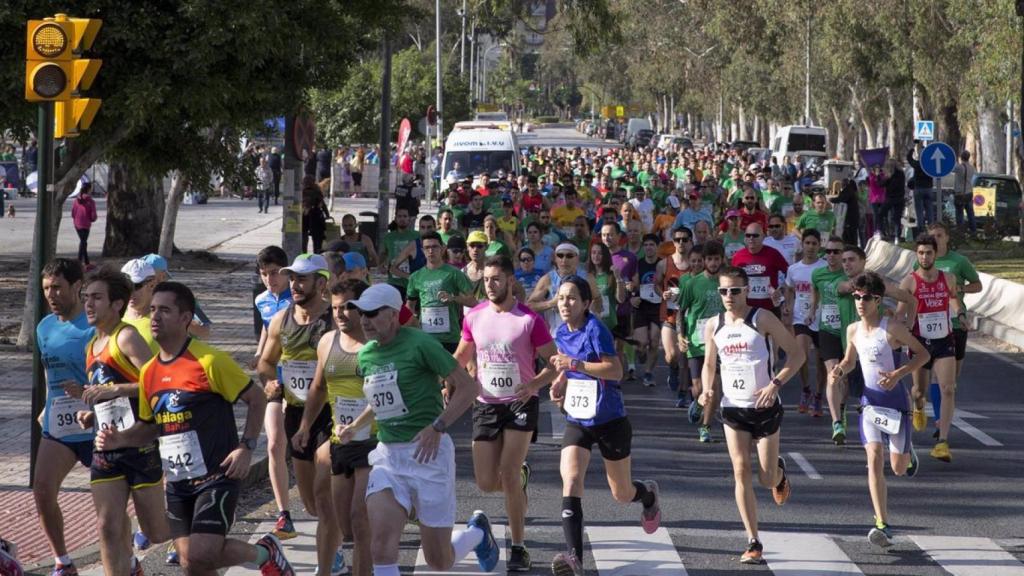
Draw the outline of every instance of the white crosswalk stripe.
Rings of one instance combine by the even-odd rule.
[[[773,574],[780,576],[863,576],[862,572],[857,566],[833,540],[825,534],[799,533],[761,532],[759,536],[764,546],[764,557]]]
[[[1024,565],[1013,556],[1004,550],[995,542],[987,538],[967,537],[921,536],[911,535],[910,539],[944,569],[954,576],[1024,576]]]
[[[646,534],[640,527],[602,526],[591,526],[585,528],[598,573],[602,576],[686,576],[687,572],[667,530],[662,527],[652,534]]]
[[[458,561],[449,571],[434,571],[427,564],[422,547],[418,550],[414,575],[419,576],[443,576],[450,575],[479,574],[506,575],[506,565],[507,559],[506,526],[498,524],[492,524],[492,530],[500,551],[499,561],[493,572],[485,573],[481,572],[476,557],[475,553],[471,552],[468,556]],[[454,526],[453,530],[462,530],[465,526]]]

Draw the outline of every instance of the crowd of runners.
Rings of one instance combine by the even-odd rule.
[[[293,574],[279,541],[296,537],[288,479],[293,472],[302,508],[316,519],[317,573],[397,576],[401,536],[407,523],[417,523],[425,562],[442,572],[473,552],[483,572],[495,569],[500,551],[487,515],[504,514],[509,531],[508,571],[531,570],[525,532],[532,472],[528,460],[543,401],[555,403],[566,419],[560,463],[564,548],[550,566],[556,576],[583,575],[583,488],[594,447],[600,450],[612,499],[633,510],[646,533],[656,532],[662,520],[658,483],[631,475],[632,427],[622,395],[623,387],[665,385],[701,443],[723,434],[734,472],[736,505],[748,538],[738,557],[742,563],[764,563],[757,522],[755,479],[783,506],[793,490],[780,449],[783,386],[803,387],[795,413],[821,419],[821,433],[839,446],[847,442],[849,412],[858,417],[875,520],[867,537],[878,547],[892,545],[884,469],[886,448],[894,475],[915,476],[919,466],[911,435],[927,428],[926,398],[935,410],[933,459],[952,461],[948,437],[967,334],[963,294],[981,290],[978,274],[964,257],[951,250],[945,225],[934,224],[916,238],[917,270],[896,284],[867,269],[864,249],[844,241],[826,195],[794,196],[790,184],[737,152],[696,149],[662,151],[546,149],[524,151],[522,175],[446,175],[444,197],[436,212],[400,205],[380,247],[357,230],[355,217],[343,217],[340,238],[327,241],[324,253],[289,256],[273,245],[254,256],[265,290],[253,302],[260,318],[251,372],[205,341],[209,330],[190,288],[168,277],[166,260],[153,255],[85,273],[77,260],[57,258],[42,270],[42,286],[51,312],[36,329],[48,385],[34,490],[40,518],[54,555],[54,576],[78,574],[67,553],[57,493],[76,461],[90,469],[104,572],[113,576],[143,573],[131,549],[171,541],[166,558],[194,575],[233,565],[259,566],[263,574]],[[260,435],[265,433],[277,521],[254,545],[228,537],[240,491]],[[461,528],[456,526],[455,446],[447,431],[467,411],[471,413],[473,473],[479,490],[504,495],[504,510],[476,511]],[[246,403],[244,430],[237,431],[233,404]],[[131,497],[140,531],[133,533],[125,505]],[[669,369],[663,383],[653,376],[662,359]]]

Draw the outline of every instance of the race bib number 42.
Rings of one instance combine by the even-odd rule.
[[[753,401],[756,388],[756,376],[754,364],[733,361],[721,363],[723,395],[733,401],[740,403],[748,403]]]

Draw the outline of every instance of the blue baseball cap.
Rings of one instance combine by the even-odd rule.
[[[141,258],[141,259],[152,266],[155,271],[163,271],[166,275],[169,279],[171,276],[168,269],[168,264],[166,259],[158,254],[151,253]]]
[[[346,270],[350,270],[362,268],[367,268],[367,264],[366,260],[362,254],[357,252],[349,252],[344,255],[344,259]]]

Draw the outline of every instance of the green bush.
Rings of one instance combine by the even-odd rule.
[[[542,116],[534,118],[534,123],[545,124],[557,123],[561,120],[556,116]]]

